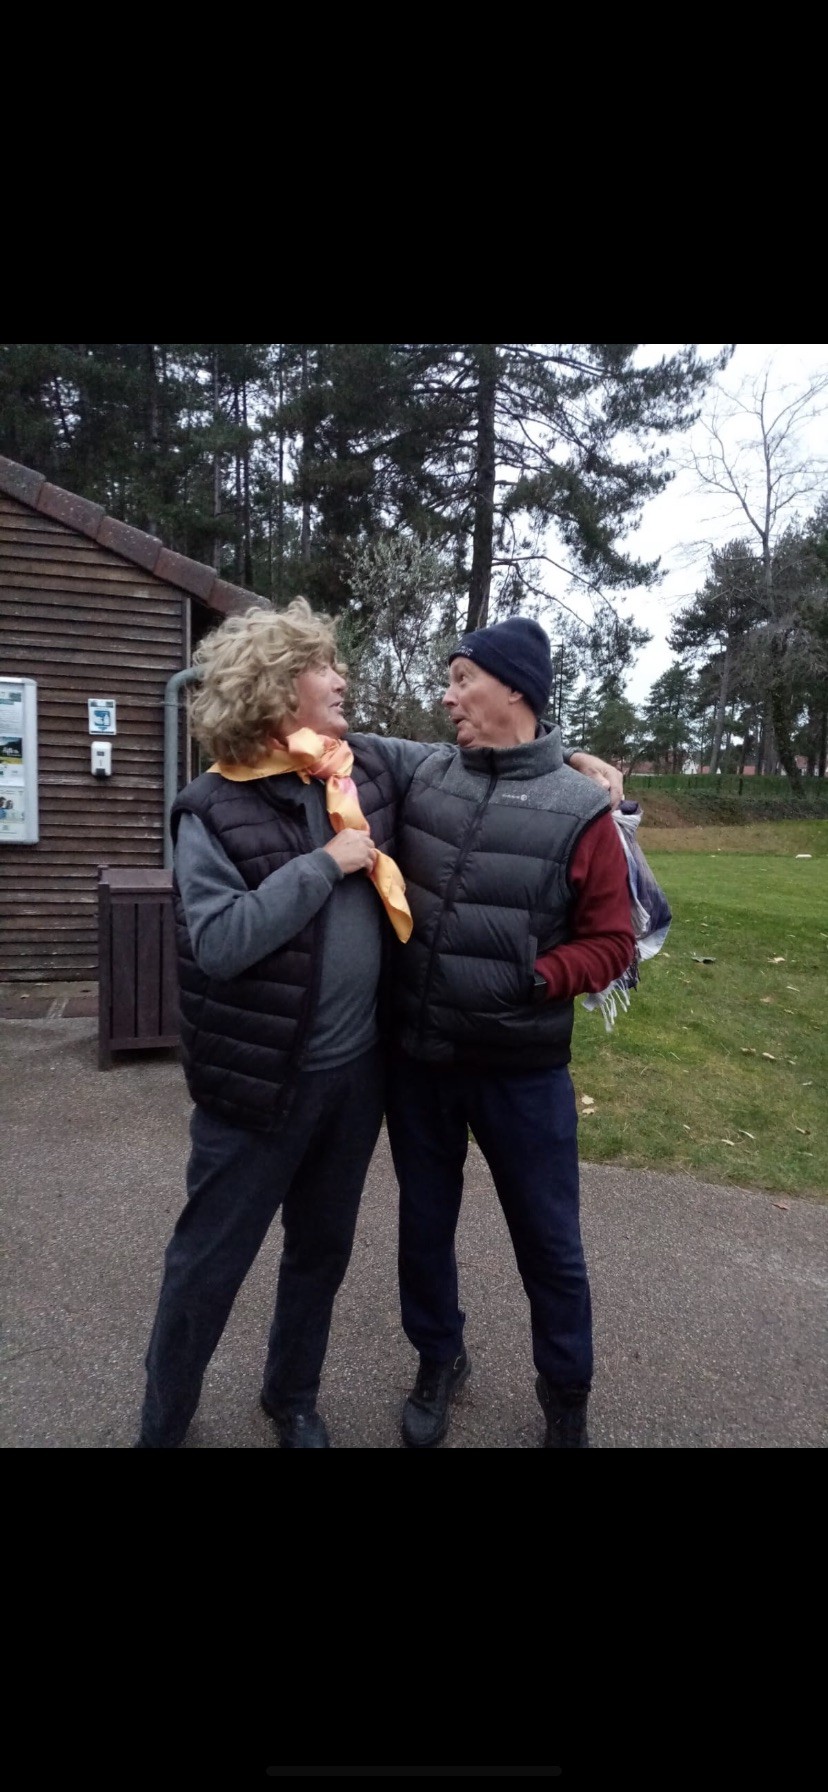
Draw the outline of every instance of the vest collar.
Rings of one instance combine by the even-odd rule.
[[[564,765],[560,726],[540,722],[534,740],[507,748],[478,747],[457,749],[464,767],[470,771],[500,778],[519,779],[539,777],[560,769]]]

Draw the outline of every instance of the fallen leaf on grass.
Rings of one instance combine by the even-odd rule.
[[[731,1147],[735,1147],[736,1142],[728,1138],[723,1138],[719,1141]]]
[[[793,993],[799,993],[799,989],[798,986],[787,985],[786,990]]]
[[[716,962],[716,959],[713,957],[691,953],[691,959],[695,962],[703,964],[711,964]]]
[[[691,1132],[691,1128],[685,1123],[683,1123],[683,1129],[689,1132]]]
[[[765,996],[760,998],[759,999],[760,1003],[767,1005],[771,1005],[774,999],[770,996]]]
[[[786,962],[785,956],[774,956],[768,958],[768,963],[776,964]]]
[[[810,1129],[806,1129],[798,1126],[794,1129],[804,1136],[810,1136]]]
[[[768,1052],[764,1052],[761,1054],[763,1058],[772,1061],[776,1061],[775,1055]]]
[[[741,1052],[746,1055],[756,1055],[756,1048],[746,1047],[741,1048]]]
[[[581,1097],[581,1102],[584,1107],[594,1107],[594,1098],[584,1093]]]
[[[813,1086],[813,1079],[808,1079],[803,1081],[801,1086],[806,1087]]]
[[[746,1129],[737,1129],[738,1131],[752,1140],[754,1140],[756,1136]]]

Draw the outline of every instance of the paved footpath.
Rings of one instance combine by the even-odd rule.
[[[7,1005],[0,1014],[2,1201],[3,1222],[0,1446],[21,1449],[129,1448],[135,1434],[143,1384],[142,1361],[157,1295],[163,1250],[183,1200],[190,1106],[179,1061],[171,1051],[122,1054],[107,1072],[97,1069],[97,1028],[91,1003],[84,1014],[53,999],[25,1019]],[[583,1228],[594,1294],[596,1365],[590,1428],[594,1448],[818,1448],[826,1446],[828,1203],[708,1185],[683,1177],[586,1165],[583,1170]],[[472,1145],[457,1243],[472,1378],[456,1403],[446,1449],[537,1447],[544,1435],[531,1360],[527,1304],[484,1160]],[[351,1266],[337,1302],[320,1400],[336,1448],[400,1449],[399,1412],[417,1361],[400,1329],[395,1280],[395,1182],[384,1133],[369,1173]],[[277,1220],[243,1289],[209,1371],[185,1448],[274,1448],[273,1431],[257,1402],[281,1239]]]

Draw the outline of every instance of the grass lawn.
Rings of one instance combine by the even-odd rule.
[[[672,907],[673,922],[665,947],[656,958],[642,965],[640,985],[609,1035],[599,1013],[587,1013],[577,1000],[571,1072],[579,1100],[581,1159],[689,1172],[705,1180],[828,1199],[828,820],[789,821],[738,827],[647,828],[645,807],[639,842]]]

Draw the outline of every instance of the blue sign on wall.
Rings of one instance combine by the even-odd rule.
[[[89,734],[93,735],[116,736],[116,703],[114,699],[104,698],[92,698],[88,700]]]

